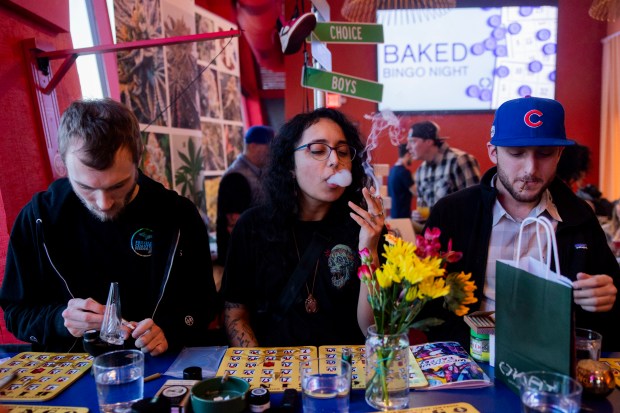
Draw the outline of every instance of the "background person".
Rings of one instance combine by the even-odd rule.
[[[244,138],[244,150],[230,166],[224,174],[220,183],[218,191],[216,233],[218,253],[217,264],[224,265],[226,258],[230,236],[233,228],[242,212],[251,207],[260,204],[264,199],[263,180],[265,167],[269,158],[269,146],[274,135],[272,127],[260,125],[249,128]]]
[[[598,218],[602,225],[611,219],[613,207],[612,203],[605,198],[597,187],[591,184],[585,184],[584,179],[591,166],[591,153],[589,147],[575,143],[575,145],[565,147],[561,154],[557,169],[556,175],[570,187],[576,194],[580,198],[586,201],[594,211]]]
[[[561,154],[557,169],[556,175],[568,185],[575,192],[584,186],[584,180],[586,175],[589,171],[591,166],[591,154],[590,149],[586,146],[577,143],[574,145],[565,147]]]
[[[574,144],[566,136],[564,126],[564,109],[558,101],[548,99],[529,97],[506,102],[497,109],[487,149],[491,161],[497,165],[486,172],[480,184],[440,199],[431,212],[427,227],[441,228],[441,242],[445,247],[452,239],[452,249],[463,252],[463,257],[458,263],[450,265],[449,270],[471,272],[478,287],[476,294],[480,304],[478,309],[475,304],[470,310],[493,310],[495,306],[496,264],[497,259],[515,260],[515,247],[521,223],[526,217],[545,216],[555,227],[562,274],[572,280],[576,326],[595,330],[603,334],[603,346],[610,351],[619,348],[617,289],[620,278],[620,269],[606,242],[605,235],[590,207],[573,193],[555,174],[563,147]],[[468,349],[469,328],[462,319],[458,319],[439,308],[435,308],[447,322],[429,332],[429,340],[457,339]],[[522,244],[522,256],[533,254],[538,259],[536,233],[533,224],[525,229]],[[547,243],[543,240],[543,251]]]
[[[390,214],[391,218],[411,218],[411,204],[415,188],[412,174],[409,168],[411,164],[411,155],[407,148],[407,144],[400,144],[398,147],[398,159],[395,164],[391,169],[388,178],[388,193],[391,199],[391,203]]]
[[[233,231],[223,282],[225,325],[231,346],[288,346],[363,343],[367,327],[374,321],[367,297],[367,288],[356,275],[360,262],[358,251],[368,247],[378,265],[378,245],[385,225],[381,199],[372,195],[365,186],[369,181],[362,166],[365,159],[364,148],[356,128],[343,114],[333,109],[322,108],[311,112],[297,115],[282,127],[272,143],[270,165],[266,176],[267,203],[243,213]],[[298,280],[294,285],[288,283],[290,279]]]
[[[423,121],[412,125],[408,137],[408,147],[413,159],[423,161],[416,171],[414,177],[418,200],[422,200],[426,207],[432,207],[437,201],[446,195],[476,184],[480,181],[480,170],[478,162],[473,156],[461,150],[449,147],[444,138],[439,136],[439,126],[431,121]],[[426,219],[415,210],[412,215],[413,220],[419,223]]]
[[[111,281],[119,283],[123,317],[131,322],[135,329],[124,328],[126,339],[131,335],[137,348],[152,355],[159,355],[169,348],[180,349],[185,346],[209,345],[210,341],[208,326],[216,313],[218,304],[212,273],[207,230],[195,206],[188,200],[142,174],[138,167],[144,149],[137,119],[125,106],[110,99],[73,102],[62,115],[59,131],[59,151],[67,169],[67,176],[52,183],[47,191],[36,194],[20,213],[13,228],[8,249],[5,277],[0,292],[0,304],[4,310],[7,328],[20,339],[32,343],[33,351],[82,352],[81,338],[86,330],[100,329]]]
[[[577,190],[576,195],[587,202],[591,207],[595,213],[601,224],[605,223],[612,217],[613,209],[613,203],[604,197],[600,190],[592,184],[587,184]]]
[[[613,206],[612,215],[609,221],[602,225],[602,227],[605,232],[610,248],[616,257],[620,259],[620,201],[614,201]]]

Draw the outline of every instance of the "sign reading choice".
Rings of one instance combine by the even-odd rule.
[[[366,100],[381,102],[383,91],[383,85],[379,83],[334,72],[329,72],[305,66],[302,70],[302,86],[309,88],[317,89]]]
[[[312,33],[317,38],[322,42],[331,43],[375,44],[384,42],[383,25],[379,24],[346,23],[338,22],[331,22],[327,23],[321,22],[317,22],[316,26]]]

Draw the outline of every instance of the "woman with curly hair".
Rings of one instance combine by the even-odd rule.
[[[367,300],[367,290],[356,275],[359,262],[358,250],[369,248],[378,266],[378,249],[384,226],[384,217],[381,199],[365,186],[370,182],[364,171],[365,151],[357,129],[341,112],[332,109],[322,108],[309,113],[298,114],[284,125],[271,143],[270,164],[265,181],[268,198],[266,204],[246,211],[240,218],[233,231],[223,281],[225,326],[231,346],[289,346],[363,343],[365,329],[373,322],[372,313]]]

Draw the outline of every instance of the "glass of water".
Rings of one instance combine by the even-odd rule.
[[[602,342],[602,335],[596,331],[580,328],[576,328],[575,331],[576,339],[575,343],[576,351],[576,357],[577,361],[584,359],[599,360],[601,354]]]
[[[340,412],[349,413],[349,399],[351,384],[351,364],[337,357],[335,358],[314,358],[301,361],[300,366],[300,375],[302,391],[302,398],[303,410],[305,413]]]
[[[552,372],[539,371],[523,373],[518,376],[518,380],[523,413],[545,412],[564,413],[579,413],[581,404],[582,385],[578,382],[570,377],[565,375]]]
[[[144,356],[142,352],[138,350],[119,350],[102,354],[96,357],[93,362],[93,370],[97,389],[99,408],[101,413],[126,413],[131,411],[131,405],[135,402],[143,398]]]

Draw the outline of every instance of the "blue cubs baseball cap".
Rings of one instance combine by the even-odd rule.
[[[511,147],[540,146],[568,146],[576,144],[573,140],[567,139],[564,125],[565,113],[561,104],[556,100],[532,97],[525,97],[504,102],[496,111],[491,133],[491,144],[496,146]]]

